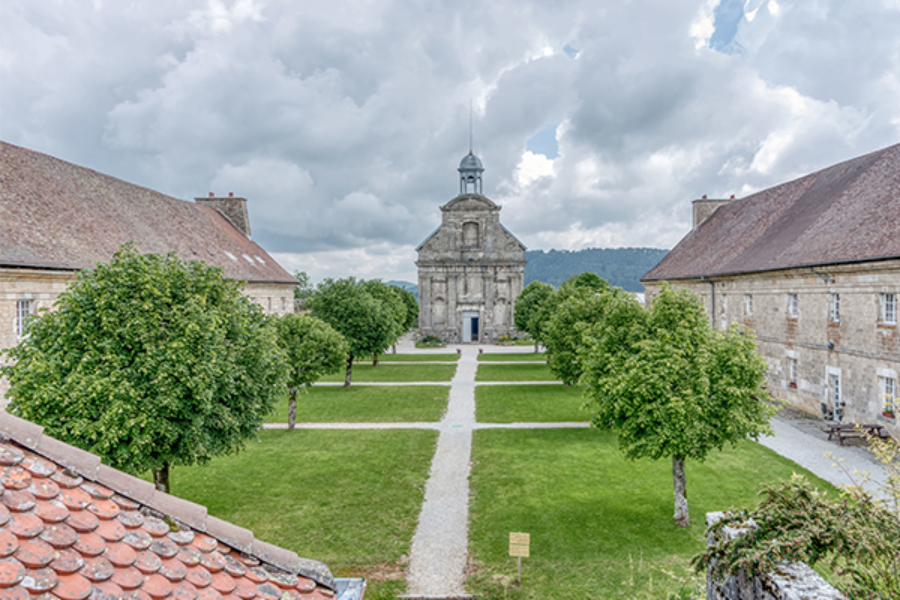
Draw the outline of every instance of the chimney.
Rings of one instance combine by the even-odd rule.
[[[693,217],[693,222],[692,229],[695,229],[710,216],[717,208],[734,200],[735,196],[733,194],[730,199],[709,199],[706,194],[700,199],[692,201]]]
[[[227,197],[217,197],[211,191],[208,198],[196,198],[194,199],[197,204],[208,206],[215,209],[224,216],[240,231],[249,239],[251,238],[251,231],[246,199],[241,197],[234,197],[233,193],[229,193]]]

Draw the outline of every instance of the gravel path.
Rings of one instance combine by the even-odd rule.
[[[461,346],[461,356],[454,379],[446,383],[422,382],[359,382],[358,385],[450,385],[447,411],[441,422],[381,423],[297,423],[297,429],[430,429],[439,431],[437,446],[425,490],[425,497],[411,547],[407,576],[408,592],[403,598],[430,599],[471,598],[465,592],[468,538],[469,478],[473,431],[477,429],[507,429],[588,428],[588,422],[522,423],[475,423],[475,385],[533,385],[562,384],[556,381],[476,382],[478,346]],[[832,453],[849,473],[869,472],[875,480],[884,480],[885,471],[865,448],[849,446],[841,447],[818,429],[818,423],[810,420],[800,421],[776,416],[772,422],[775,435],[760,439],[760,443],[835,485],[853,483],[850,476],[824,454]],[[424,353],[445,352],[449,349],[419,350],[409,340],[397,346],[405,353]],[[520,347],[480,346],[486,352],[530,352],[532,348]],[[285,429],[287,424],[275,423],[263,426],[269,429]],[[877,493],[877,485],[864,484],[869,490]],[[344,385],[338,382],[315,385]]]
[[[477,367],[477,350],[475,346],[465,346],[458,364],[458,369],[451,383],[447,412],[440,424],[440,432],[429,478],[426,484],[424,501],[412,542],[407,576],[408,590],[407,598],[442,598],[465,597],[464,584],[466,578],[470,460],[475,417],[474,380]]]

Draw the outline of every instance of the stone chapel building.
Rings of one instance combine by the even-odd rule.
[[[492,343],[503,335],[517,335],[513,319],[514,302],[523,290],[525,246],[499,222],[500,207],[482,194],[483,163],[470,151],[462,160],[458,169],[460,176],[460,194],[441,207],[443,223],[417,249],[420,334],[424,336],[433,336],[449,343]]]

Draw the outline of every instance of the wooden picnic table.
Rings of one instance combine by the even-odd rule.
[[[842,446],[845,439],[858,438],[862,436],[862,430],[876,437],[882,438],[889,437],[882,424],[872,423],[854,424],[830,423],[825,426],[828,428],[828,439],[831,440],[835,435]]]

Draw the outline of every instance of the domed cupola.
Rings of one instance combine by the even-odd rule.
[[[477,194],[482,194],[482,175],[484,168],[480,159],[476,156],[470,151],[461,161],[458,170],[460,174],[460,194],[469,193],[471,185],[471,192]]]

